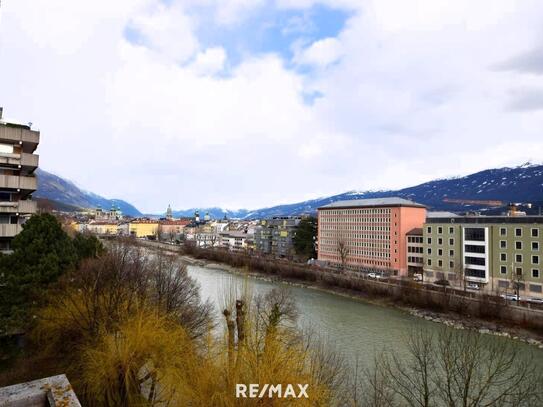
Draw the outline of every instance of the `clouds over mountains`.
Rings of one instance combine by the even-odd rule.
[[[353,189],[396,188],[439,177],[516,163],[543,156],[543,146],[539,132],[543,123],[543,62],[541,58],[543,6],[537,1],[427,1],[197,0],[129,0],[82,2],[63,0],[5,0],[0,19],[0,81],[6,115],[37,123],[44,135],[40,151],[43,167],[69,176],[88,189],[107,195],[122,196],[147,212],[158,211],[171,202],[175,207],[218,205],[225,207],[260,207]]]

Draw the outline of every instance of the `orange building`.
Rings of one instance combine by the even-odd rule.
[[[421,228],[426,220],[426,206],[401,198],[383,198],[340,201],[318,208],[318,259],[322,261],[352,269],[379,270],[402,276],[407,275],[406,234],[414,228]]]

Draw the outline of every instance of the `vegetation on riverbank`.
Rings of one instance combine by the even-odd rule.
[[[527,330],[539,337],[543,336],[542,324],[540,320],[534,319],[526,319],[519,321],[511,320],[508,313],[510,307],[500,298],[484,294],[478,294],[478,300],[475,304],[470,302],[468,298],[453,295],[453,291],[444,287],[424,287],[413,281],[401,281],[396,284],[392,285],[356,277],[338,270],[333,271],[314,266],[242,253],[237,253],[219,249],[204,249],[198,248],[193,245],[183,245],[182,253],[197,259],[224,264],[286,281],[297,282],[338,292],[345,292],[353,296],[359,296],[380,301],[384,301],[395,306],[422,309],[442,315],[454,315],[459,318],[479,319],[479,320],[519,329]]]

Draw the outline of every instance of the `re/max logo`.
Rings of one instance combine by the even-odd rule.
[[[269,384],[263,384],[262,387],[258,384],[236,384],[236,397],[241,398],[309,398],[307,391],[309,384],[297,384],[297,390],[293,384],[289,384],[283,387],[282,384],[271,385]]]

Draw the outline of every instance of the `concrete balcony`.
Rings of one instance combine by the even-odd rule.
[[[15,236],[22,231],[22,226],[19,224],[0,224],[0,237],[6,237],[10,238]]]
[[[20,154],[10,153],[0,153],[0,164],[5,165],[11,165],[16,166],[37,168],[39,163],[39,156],[34,154],[24,153]]]
[[[6,175],[0,175],[0,188],[7,189],[26,190],[35,191],[37,188],[37,181],[35,177],[20,176]]]
[[[14,127],[0,124],[0,142],[6,142],[12,144],[19,144],[23,146],[24,152],[31,153],[34,151],[39,143],[40,137],[40,132],[21,127]]]
[[[29,214],[33,214],[37,212],[37,202],[30,200],[20,200],[22,201],[6,202],[0,202],[0,213],[8,213]]]

